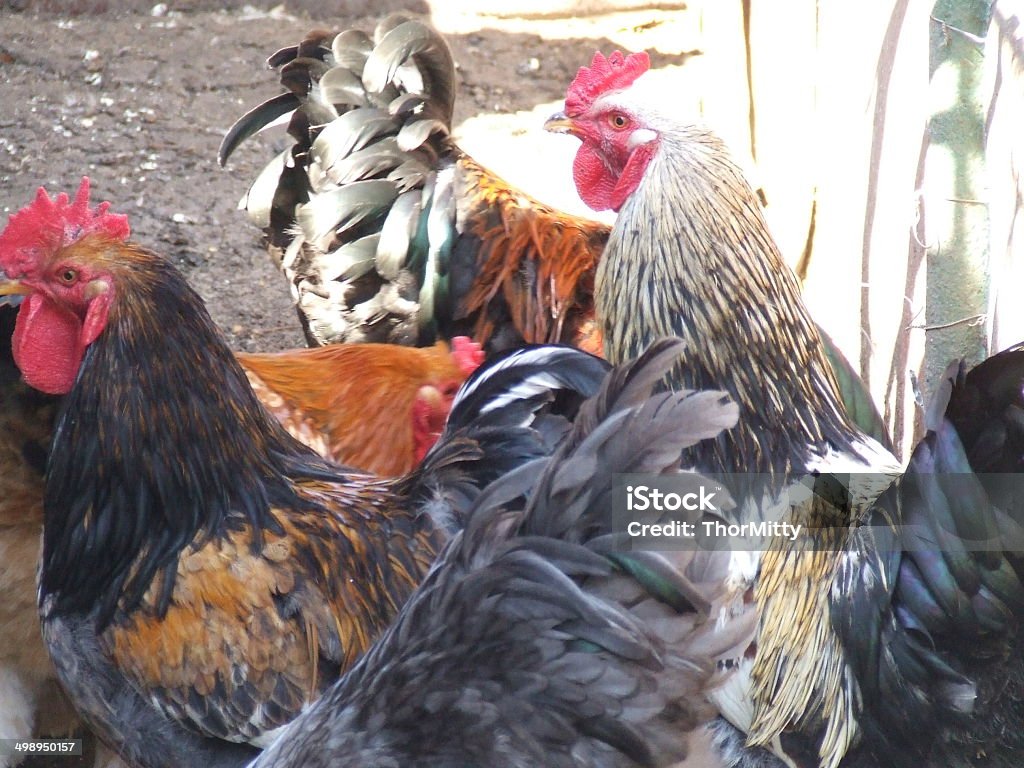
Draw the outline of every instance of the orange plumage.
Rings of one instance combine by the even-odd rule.
[[[438,438],[458,387],[481,361],[467,340],[458,342],[454,352],[443,341],[430,348],[412,348],[386,344],[334,345],[313,349],[263,354],[237,354],[258,398],[292,435],[328,459],[386,476],[396,476],[412,470]]]
[[[506,319],[491,308],[506,304],[511,324],[524,341],[536,343],[566,342],[600,356],[603,344],[595,328],[593,308],[593,277],[609,231],[606,225],[564,213],[543,204],[512,187],[464,154],[457,163],[464,181],[466,227],[479,241],[476,276],[462,303],[462,314],[475,318],[473,337],[483,344],[490,342]]]

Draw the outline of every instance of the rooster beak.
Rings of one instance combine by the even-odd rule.
[[[564,112],[560,112],[553,115],[546,120],[543,126],[545,130],[550,132],[568,134],[578,136],[579,133],[575,123],[572,119],[566,116]]]
[[[31,289],[26,286],[20,281],[7,278],[4,272],[0,271],[0,304],[5,303],[15,305],[20,303],[20,297],[31,292]]]

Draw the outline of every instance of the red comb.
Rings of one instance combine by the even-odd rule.
[[[626,56],[621,51],[615,51],[607,58],[599,52],[595,53],[590,67],[581,67],[567,91],[565,102],[565,111],[568,116],[578,116],[587,110],[599,95],[631,85],[636,79],[650,68],[650,61],[647,52],[634,53]]]
[[[127,216],[108,213],[110,202],[102,202],[90,209],[89,200],[90,183],[88,177],[84,177],[73,201],[63,192],[52,200],[45,189],[40,187],[33,202],[11,215],[8,224],[0,235],[0,267],[12,275],[22,274],[36,262],[40,253],[51,252],[74,243],[85,235],[101,232],[116,240],[123,241],[128,239],[130,232]]]

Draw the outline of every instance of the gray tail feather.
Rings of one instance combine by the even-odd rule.
[[[717,659],[736,638],[723,639],[712,621],[720,563],[694,553],[674,559],[687,567],[674,578],[694,595],[681,610],[634,594],[646,593],[640,579],[607,553],[613,534],[608,509],[612,476],[624,472],[675,472],[683,448],[735,423],[737,411],[720,393],[650,394],[682,349],[678,342],[665,342],[633,364],[616,369],[582,408],[572,429],[554,455],[528,462],[491,485],[477,500],[465,529],[455,536],[393,626],[347,676],[294,724],[255,765],[259,768],[346,763],[421,766],[437,764],[521,764],[619,766],[667,766],[685,757],[688,736],[710,716],[702,701]]]

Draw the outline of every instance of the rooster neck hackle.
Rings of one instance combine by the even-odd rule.
[[[499,292],[506,296],[512,323],[526,343],[563,343],[563,328],[593,313],[587,310],[593,290],[592,277],[600,251],[607,237],[607,228],[600,224],[565,215],[508,186],[463,153],[458,159],[457,189],[458,225],[465,236],[472,235],[473,256],[478,268],[460,309],[463,315],[477,317],[472,336],[485,345],[505,319],[487,308]]]
[[[698,127],[674,133],[666,131],[641,183],[623,207],[597,272],[596,300],[609,361],[616,364],[636,356],[657,338],[674,334],[688,341],[685,356],[675,375],[674,385],[693,389],[726,388],[741,406],[740,426],[697,448],[695,456],[701,469],[785,474],[806,464],[810,450],[849,447],[852,432],[819,334],[802,303],[796,278],[781,259],[754,194],[716,136]]]
[[[127,244],[110,272],[118,288],[106,329],[86,351],[75,386],[65,398],[57,423],[48,467],[41,593],[53,597],[52,610],[88,612],[98,606],[100,625],[105,625],[119,609],[135,605],[160,573],[163,577],[160,610],[165,608],[171,592],[178,555],[194,540],[221,535],[228,529],[251,525],[255,547],[260,545],[259,531],[278,529],[270,508],[300,502],[294,480],[328,474],[330,468],[311,452],[295,442],[261,409],[242,371],[209,316],[201,300],[174,268],[156,255]]]

